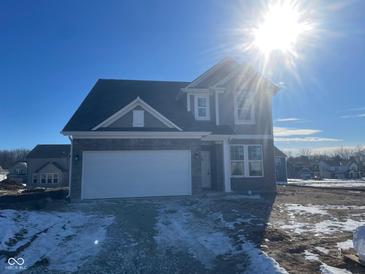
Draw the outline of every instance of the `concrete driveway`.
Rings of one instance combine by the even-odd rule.
[[[75,204],[59,203],[52,203],[44,211],[22,210],[0,210],[0,218],[6,221],[0,225],[0,231],[3,236],[0,253],[5,272],[12,273],[26,269],[26,273],[64,272],[99,273],[240,273],[244,272],[273,273],[286,272],[276,262],[259,249],[267,220],[271,211],[272,201],[258,196],[247,196],[235,194],[208,194],[198,197],[152,198],[89,201]],[[6,261],[9,257],[23,258],[25,262],[22,269],[11,268]]]

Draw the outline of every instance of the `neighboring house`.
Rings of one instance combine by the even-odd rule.
[[[282,183],[283,182],[287,182],[287,156],[280,150],[276,147],[274,147],[275,165],[276,182]]]
[[[319,162],[317,159],[313,159],[312,157],[305,156],[301,156],[295,158],[291,157],[287,160],[288,176],[290,178],[299,178],[303,179],[320,178],[320,173]]]
[[[7,174],[9,173],[8,171],[4,169],[0,166],[0,182],[6,179],[7,179]]]
[[[45,187],[50,188],[57,187],[68,186],[69,179],[70,145],[51,145],[48,144],[44,145],[38,145],[27,155],[28,169],[28,187]]]
[[[14,163],[14,165],[9,169],[9,173],[7,176],[8,182],[13,183],[11,182],[20,183],[27,183],[27,162],[23,161],[18,161]]]
[[[320,163],[320,174],[321,178],[340,179],[357,179],[361,177],[361,172],[360,172],[358,163],[354,160],[345,161],[340,159],[334,159],[330,160],[322,160]]]
[[[346,165],[347,165],[348,170],[347,174],[347,178],[352,179],[357,179],[361,178],[361,175],[360,166],[358,162],[352,159],[348,161]]]
[[[61,132],[71,138],[71,172],[70,195],[71,199],[188,195],[200,193],[204,190],[225,191],[247,191],[272,193],[276,191],[272,117],[272,97],[279,88],[259,75],[247,65],[238,64],[233,59],[225,59],[191,82],[127,80],[98,80],[85,99]]]

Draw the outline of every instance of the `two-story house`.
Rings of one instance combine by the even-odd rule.
[[[71,199],[185,195],[200,193],[204,190],[229,191],[275,192],[275,173],[272,116],[272,97],[279,88],[246,65],[240,64],[231,59],[225,59],[191,82],[124,80],[99,79],[61,132],[71,139],[70,194]]]

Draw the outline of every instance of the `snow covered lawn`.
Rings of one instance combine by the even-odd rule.
[[[280,186],[276,198],[251,195],[212,193],[203,196],[89,201],[77,204],[60,203],[48,206],[42,210],[16,210],[10,209],[0,210],[0,273],[14,273],[18,270],[8,268],[7,258],[23,258],[28,273],[192,273],[351,273],[361,273],[364,269],[358,269],[356,265],[345,262],[341,252],[352,249],[352,231],[358,226],[365,223],[365,192],[356,192],[349,190],[319,189],[294,187],[290,186]]]
[[[24,262],[23,268],[29,268],[41,262],[46,263],[49,270],[70,272],[75,271],[99,251],[99,244],[105,240],[106,233],[106,229],[113,221],[113,217],[101,217],[74,212],[48,212],[5,210],[0,210],[0,258],[1,264],[7,268],[0,270],[1,273],[14,273],[14,271],[21,270],[12,268],[7,262],[7,257],[23,258]]]
[[[335,187],[344,188],[365,188],[365,180],[361,180],[361,179],[357,180],[333,179],[313,180],[293,179],[288,179],[288,184],[291,185],[309,186],[314,187],[320,187],[337,188]]]

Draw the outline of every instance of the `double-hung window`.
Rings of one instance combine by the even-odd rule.
[[[253,100],[251,95],[248,95],[248,92],[245,92],[241,93],[235,97],[234,106],[234,112],[235,124],[254,124],[255,122],[255,116],[253,104]]]
[[[195,119],[198,120],[210,120],[210,112],[209,95],[195,95]]]
[[[263,158],[262,145],[246,145],[238,144],[236,145],[231,145],[230,153],[231,165],[231,177],[263,177]]]

